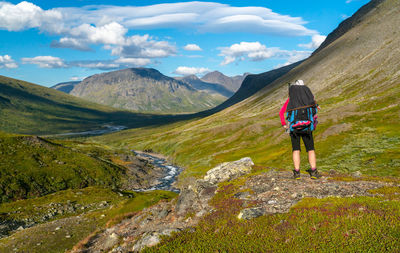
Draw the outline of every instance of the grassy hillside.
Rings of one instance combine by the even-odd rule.
[[[155,124],[166,123],[180,117],[155,115],[147,114],[147,115],[120,110],[86,101],[53,89],[6,77],[0,75],[0,130],[8,132],[28,134],[45,134],[82,131],[92,129],[99,129],[105,124],[121,125],[134,127]]]
[[[126,169],[121,161],[120,156],[124,154],[124,151],[110,150],[105,147],[88,144],[82,144],[77,142],[61,141],[51,141],[35,136],[12,135],[0,132],[0,194],[1,196],[0,203],[20,199],[41,196],[58,191],[68,189],[76,189],[96,185],[116,189],[120,188],[126,177]]]
[[[334,169],[345,172],[361,171],[366,174],[400,176],[400,135],[398,131],[400,96],[400,70],[398,65],[400,41],[400,16],[398,12],[400,2],[393,0],[373,1],[363,10],[363,14],[349,18],[358,20],[340,30],[340,36],[332,35],[335,39],[292,70],[249,98],[209,117],[198,120],[159,127],[150,127],[130,130],[98,138],[98,140],[120,146],[142,149],[149,148],[167,155],[186,168],[182,176],[200,176],[213,166],[222,162],[249,156],[258,164],[274,167],[292,168],[290,138],[283,132],[278,116],[279,110],[287,97],[287,83],[301,78],[313,91],[318,102],[322,108],[319,115],[319,125],[314,133],[319,169],[324,170]],[[301,167],[308,168],[304,161]]]

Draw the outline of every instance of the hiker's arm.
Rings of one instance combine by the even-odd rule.
[[[288,98],[285,103],[280,110],[279,114],[282,126],[284,127],[286,126],[285,115],[284,115],[286,111],[288,103],[289,103],[289,98]]]

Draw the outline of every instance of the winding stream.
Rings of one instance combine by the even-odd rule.
[[[157,156],[151,155],[148,153],[132,150],[135,154],[137,156],[141,158],[143,158],[150,162],[153,166],[163,169],[164,173],[163,177],[158,179],[160,183],[156,185],[149,188],[135,190],[137,191],[141,191],[162,190],[166,190],[175,192],[180,193],[179,189],[176,188],[171,185],[176,181],[177,177],[183,169],[183,168],[177,166],[169,163],[163,158]]]
[[[104,125],[102,129],[92,130],[80,132],[74,132],[55,134],[51,136],[73,136],[92,135],[101,135],[109,133],[117,132],[123,130],[127,128],[126,126],[120,126],[108,125]]]

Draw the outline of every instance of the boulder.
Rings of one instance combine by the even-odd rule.
[[[217,189],[217,183],[234,179],[251,171],[251,166],[254,165],[253,161],[248,156],[237,161],[224,163],[208,171],[204,179],[197,179],[192,178],[188,179],[186,184],[181,188],[176,207],[177,214],[182,216],[186,213],[193,212],[200,216],[202,216],[211,209],[207,202],[214,196]]]
[[[160,241],[161,240],[160,236],[164,235],[169,236],[174,232],[178,232],[181,230],[179,229],[170,228],[159,231],[147,232],[138,240],[136,242],[132,249],[134,252],[138,252],[142,250],[147,247],[151,247],[157,245]]]
[[[243,219],[247,220],[255,218],[261,216],[265,213],[265,210],[261,207],[256,207],[252,208],[248,208],[241,210],[238,216],[238,219]]]
[[[225,181],[229,181],[236,178],[248,173],[251,172],[251,169],[254,164],[251,158],[247,157],[246,157],[236,161],[223,163],[216,167],[208,171],[205,177],[204,176],[204,181],[206,181],[212,184],[214,184]]]

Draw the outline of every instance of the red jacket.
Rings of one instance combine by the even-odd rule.
[[[285,117],[285,113],[287,108],[287,106],[289,102],[289,98],[288,98],[280,110],[279,114],[282,126],[286,125]]]

